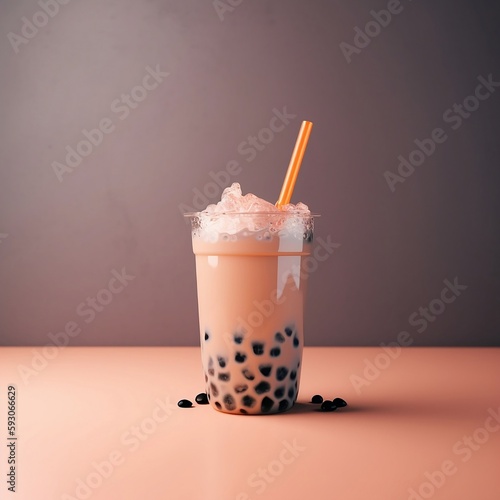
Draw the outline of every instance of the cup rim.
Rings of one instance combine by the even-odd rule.
[[[182,215],[187,218],[199,217],[204,215],[213,217],[226,216],[245,216],[272,215],[290,217],[315,218],[321,217],[321,214],[312,213],[294,212],[261,211],[243,212],[222,212],[210,213],[203,211],[198,212],[187,212]]]

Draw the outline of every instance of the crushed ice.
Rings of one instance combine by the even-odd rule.
[[[274,234],[286,232],[289,236],[302,239],[306,224],[310,224],[310,211],[306,204],[301,203],[284,205],[280,210],[274,205],[250,193],[243,196],[240,184],[234,183],[223,191],[221,199],[217,204],[211,204],[203,211],[198,213],[200,236],[215,242],[219,237],[227,241],[226,235],[234,235],[241,232],[243,236],[246,231],[253,233],[259,232],[258,239],[270,239]],[[283,218],[283,211],[288,215]]]

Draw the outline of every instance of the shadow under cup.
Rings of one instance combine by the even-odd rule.
[[[234,414],[269,414],[285,411],[293,406],[298,394],[304,337],[303,328],[303,314],[308,272],[304,268],[304,258],[311,254],[315,215],[289,212],[267,212],[210,214],[202,212],[185,215],[191,219],[193,251],[196,257],[196,269],[201,351],[207,394],[213,409]]]

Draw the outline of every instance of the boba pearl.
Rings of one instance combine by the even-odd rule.
[[[323,397],[320,395],[314,395],[311,400],[311,403],[317,404],[321,404],[323,401]]]
[[[209,333],[205,331],[204,338],[206,342],[209,338]]]
[[[255,386],[255,392],[258,394],[262,394],[270,391],[270,384],[267,382],[263,381],[261,382]]]
[[[182,399],[177,403],[179,407],[184,408],[188,408],[192,407],[192,402],[186,399]]]
[[[238,384],[240,385],[236,385],[235,388],[234,387],[236,393],[241,393],[245,392],[248,388],[248,385],[246,384]]]
[[[255,376],[254,375],[250,370],[246,369],[245,368],[242,372],[244,376],[247,380],[254,380]]]
[[[266,376],[266,377],[270,375],[272,369],[272,365],[270,364],[261,364],[263,365],[259,365],[259,370],[262,374],[262,375]]]
[[[252,348],[255,355],[262,355],[264,352],[264,344],[260,342],[253,342],[252,344]]]
[[[248,395],[247,395],[242,398],[242,404],[245,406],[250,408],[254,406],[256,402],[256,400],[252,397]]]
[[[231,411],[235,409],[236,407],[236,405],[233,397],[229,394],[228,394],[223,397],[224,406],[225,406],[227,410]]]
[[[290,337],[291,336],[293,332],[292,328],[288,327],[286,327],[285,330],[286,335]]]
[[[297,372],[294,370],[293,369],[290,373],[290,378],[291,380],[295,380],[297,375]]]
[[[245,362],[246,358],[247,358],[246,354],[239,352],[237,352],[235,356],[235,360],[236,362],[241,363]]]
[[[274,394],[277,399],[279,399],[283,397],[285,393],[285,388],[286,387],[283,386],[279,387],[275,390]]]
[[[347,406],[347,402],[341,398],[336,397],[338,398],[333,399],[333,403],[336,407],[341,408],[341,407],[345,407]]]
[[[275,347],[271,349],[270,354],[271,357],[278,357],[281,353],[281,349],[279,347]]]
[[[235,343],[240,344],[243,342],[243,336],[239,334],[234,334],[233,338]]]
[[[288,368],[283,366],[278,368],[276,372],[276,377],[278,381],[281,381],[285,379],[288,374]]]
[[[203,405],[208,404],[208,398],[206,393],[199,393],[195,398],[196,403]]]
[[[272,408],[274,404],[274,403],[273,399],[270,398],[266,396],[266,397],[263,398],[261,405],[261,411],[265,413],[269,412]]]
[[[329,412],[334,411],[338,408],[332,403],[334,402],[327,400],[326,400],[321,404],[321,411]]]
[[[218,379],[222,381],[229,381],[230,379],[230,373],[219,373],[218,375]]]
[[[282,411],[286,410],[287,409],[289,405],[288,400],[284,399],[280,401],[279,406],[279,410]]]
[[[218,359],[219,366],[222,368],[224,368],[226,365],[226,359],[224,357],[220,356],[216,359]]]
[[[285,338],[281,332],[277,332],[275,335],[275,340],[280,343],[284,343],[285,342]]]
[[[298,337],[295,336],[293,340],[293,345],[294,347],[298,347],[299,345],[299,341]]]

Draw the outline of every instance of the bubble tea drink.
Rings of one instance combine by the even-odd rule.
[[[251,194],[242,196],[240,185],[236,183],[224,191],[221,201],[202,212],[187,215],[191,218],[193,251],[196,257],[196,265],[201,351],[207,393],[211,404],[216,410],[236,414],[267,414],[285,411],[293,406],[298,394],[304,337],[303,326],[303,309],[306,283],[301,275],[302,259],[310,254],[313,236],[313,218],[307,206],[300,203],[296,205],[289,204],[279,208]]]

